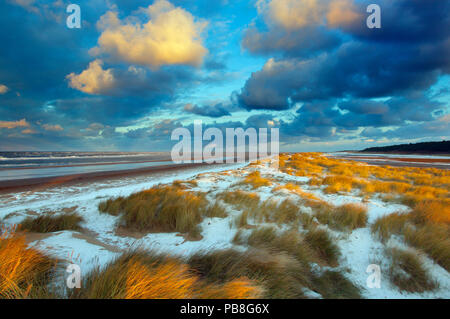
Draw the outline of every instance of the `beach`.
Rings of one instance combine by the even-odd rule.
[[[448,272],[428,258],[424,257],[427,269],[441,282],[438,290],[419,294],[400,292],[389,285],[385,278],[381,290],[365,290],[366,268],[372,259],[380,258],[382,263],[388,262],[384,254],[384,245],[370,232],[370,226],[378,219],[396,212],[407,212],[409,208],[399,202],[384,201],[380,196],[373,196],[368,200],[362,201],[361,195],[354,192],[328,191],[324,188],[311,185],[311,177],[304,173],[293,174],[281,166],[281,171],[272,167],[276,159],[264,159],[251,164],[247,163],[207,165],[203,164],[177,165],[159,161],[157,165],[142,168],[91,172],[83,174],[3,181],[0,196],[0,220],[4,227],[13,227],[22,223],[24,219],[42,216],[58,216],[75,213],[84,219],[78,231],[64,230],[47,233],[25,232],[27,245],[56,258],[80,265],[83,274],[108,264],[126,252],[137,248],[186,259],[199,252],[211,252],[232,249],[245,252],[248,245],[235,243],[238,236],[248,237],[256,229],[257,221],[250,218],[247,226],[238,226],[237,221],[242,219],[241,212],[224,202],[220,204],[227,212],[226,217],[205,217],[199,225],[199,238],[194,239],[182,232],[140,231],[119,226],[119,217],[99,212],[99,204],[111,199],[126,198],[135,193],[168,185],[181,185],[181,190],[204,193],[206,202],[212,205],[223,194],[242,191],[255,194],[261,202],[268,203],[272,200],[288,200],[296,203],[304,215],[313,213],[310,207],[304,207],[304,198],[326,202],[337,207],[350,204],[359,205],[363,202],[368,212],[368,226],[356,229],[349,233],[342,233],[332,228],[326,228],[343,255],[339,259],[340,266],[334,269],[345,272],[350,271],[345,277],[360,288],[363,298],[424,298],[449,297],[450,279]],[[336,159],[334,154],[308,158],[308,153],[303,153],[306,167],[318,160],[334,161],[360,169],[367,169],[366,158],[354,157],[350,160]],[[432,167],[446,159],[438,158],[436,164],[432,158],[419,164]],[[308,298],[319,298],[320,294],[305,288],[304,293]],[[254,180],[248,180],[256,171],[261,175]],[[397,239],[391,243],[403,248],[403,244]],[[280,224],[277,231],[286,231],[287,226]],[[259,183],[256,192],[248,183]],[[400,161],[405,165],[409,165],[409,161]],[[377,167],[384,161],[377,161]],[[393,157],[392,162],[396,161],[398,157]],[[98,169],[103,166],[94,164]]]

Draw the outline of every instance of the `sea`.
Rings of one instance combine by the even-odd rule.
[[[172,163],[169,152],[65,152],[43,151],[22,151],[18,152],[0,152],[0,181],[24,179],[49,177],[88,173],[106,171],[112,171],[134,169],[163,165]]]

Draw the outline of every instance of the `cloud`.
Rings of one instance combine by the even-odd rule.
[[[61,131],[65,130],[58,124],[54,125],[47,124],[45,124],[41,126],[43,127],[45,131]]]
[[[217,118],[219,117],[231,115],[229,111],[227,109],[222,103],[217,103],[219,104],[212,105],[208,105],[201,107],[191,104],[186,104],[184,107],[184,111],[198,115]]]
[[[326,15],[327,24],[331,27],[340,27],[349,25],[357,21],[361,21],[363,18],[362,11],[358,9],[352,1],[348,0],[338,0],[329,2],[328,11]]]
[[[245,31],[241,45],[252,53],[261,54],[277,54],[290,57],[307,57],[336,48],[342,41],[340,32],[332,29],[352,24],[355,20],[360,19],[362,15],[355,6],[351,0],[258,0],[257,5],[259,16]],[[265,24],[265,28],[259,23],[262,18]]]
[[[4,94],[8,92],[9,90],[9,89],[6,85],[0,84],[0,94]]]
[[[307,60],[294,58],[278,59],[269,59],[262,70],[253,73],[244,86],[239,96],[244,108],[251,109],[288,109],[294,102],[310,101],[316,99],[343,98],[348,96],[355,97],[371,98],[403,94],[416,91],[425,90],[435,83],[440,75],[450,71],[450,56],[445,53],[450,51],[450,41],[427,47],[396,44],[387,44],[383,45],[367,42],[350,41],[343,44],[336,50],[329,53],[324,53]]]
[[[384,130],[368,127],[361,132],[362,136],[378,140],[381,139],[414,139],[423,138],[446,139],[450,138],[450,130],[449,126],[450,122],[450,114],[448,114],[432,120],[420,123],[416,123],[392,129]]]
[[[279,54],[288,57],[307,57],[326,50],[330,50],[338,46],[342,41],[336,32],[331,32],[323,26],[306,26],[298,30],[287,32],[283,29],[277,28],[272,29],[266,32],[259,31],[256,27],[252,26],[244,31],[242,46],[254,54],[266,55]]]
[[[298,30],[305,27],[310,26],[327,25],[331,27],[337,27],[349,25],[361,19],[366,10],[362,10],[362,6],[356,6],[352,0],[258,0],[256,5],[258,13],[262,16],[269,27],[280,27],[288,31]]]
[[[39,13],[39,9],[34,5],[36,5],[35,0],[10,0],[8,1],[23,8],[27,10],[28,11],[38,14]]]
[[[294,30],[313,24],[317,24],[321,23],[326,6],[325,6],[324,1],[318,0],[257,0],[257,7],[258,13],[264,17],[266,23],[274,25],[280,26],[287,30]]]
[[[14,121],[0,121],[0,128],[4,128],[11,129],[18,127],[28,127],[31,125],[25,120],[27,119],[20,119],[22,120]]]
[[[437,1],[435,6],[431,6],[423,1],[415,0],[381,1],[383,25],[382,29],[368,29],[365,23],[366,13],[365,8],[369,1],[352,2],[348,0],[307,1],[295,0],[274,0],[257,2],[267,25],[267,31],[261,31],[253,25],[244,33],[243,46],[253,53],[272,55],[261,70],[252,73],[239,94],[239,101],[245,109],[262,109],[285,110],[300,102],[341,98],[370,98],[403,95],[426,90],[438,80],[441,75],[450,73],[450,20],[446,14],[450,9],[450,3],[446,1]],[[298,16],[291,18],[291,13],[306,10]],[[309,12],[310,18],[301,18],[305,12]],[[319,18],[323,14],[325,19]]]
[[[98,23],[98,27],[102,32],[98,40],[98,46],[89,51],[95,56],[104,55],[110,56],[114,60],[155,68],[165,65],[181,64],[186,65],[199,66],[208,51],[203,45],[201,35],[206,26],[206,22],[195,20],[191,13],[179,7],[176,7],[166,0],[157,0],[154,4],[139,10],[146,18],[142,23],[138,16],[130,16],[123,20],[119,18],[117,12],[109,11],[103,15]]]
[[[69,81],[69,86],[85,93],[94,94],[99,94],[106,91],[110,90],[114,86],[115,80],[111,69],[104,70],[102,67],[103,62],[98,59],[89,64],[88,68],[79,74],[71,73],[66,77]]]
[[[38,132],[36,130],[32,129],[25,129],[20,132],[23,134],[37,134]]]

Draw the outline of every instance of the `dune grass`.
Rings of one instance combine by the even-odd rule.
[[[235,278],[245,277],[257,283],[263,287],[262,298],[304,298],[304,289],[305,285],[309,285],[309,281],[305,282],[305,278],[298,276],[304,272],[304,267],[287,255],[274,252],[269,252],[265,250],[252,250],[244,252],[240,252],[233,250],[223,250],[225,251],[201,252],[197,253],[190,257],[188,264],[203,278],[209,283],[221,284],[229,281]]]
[[[311,262],[334,267],[338,265],[339,252],[339,248],[332,242],[331,238],[326,230],[311,229],[304,235],[293,229],[282,232],[277,231],[274,227],[267,226],[255,228],[247,239],[247,243],[251,246],[259,248],[264,248],[273,251],[285,253],[294,258],[302,265],[307,265]]]
[[[257,298],[262,294],[262,289],[249,279],[241,276],[232,278],[223,283],[215,283],[207,282],[196,273],[190,266],[179,259],[155,254],[154,252],[132,251],[123,254],[103,268],[98,268],[91,272],[84,280],[81,289],[72,291],[69,298],[108,299],[182,299],[191,298],[200,299],[205,298],[212,299],[216,298],[235,299]]]
[[[325,157],[321,154],[299,153],[295,154],[280,154],[280,170],[290,175],[310,177],[309,185],[323,187],[324,192],[329,194],[340,193],[346,193],[357,190],[361,196],[369,197],[378,194],[389,195],[390,198],[398,198],[398,201],[412,208],[420,202],[427,200],[436,200],[448,207],[450,206],[450,199],[447,192],[450,187],[450,173],[446,169],[407,167],[378,166]]]
[[[339,247],[333,243],[332,239],[327,231],[323,229],[315,228],[311,228],[305,235],[305,242],[309,245],[320,260],[322,260],[325,264],[333,267],[339,264],[338,260],[340,255]]]
[[[449,227],[442,225],[428,223],[426,224],[415,228],[411,227],[406,227],[403,229],[403,233],[406,243],[423,251],[432,259],[448,271],[450,271],[450,239],[449,235],[450,231]]]
[[[336,271],[325,272],[320,274],[313,272],[308,264],[300,260],[289,253],[265,246],[249,250],[245,252],[240,252],[233,250],[216,251],[208,253],[202,252],[192,255],[187,263],[207,281],[216,283],[225,282],[233,278],[243,276],[260,284],[264,288],[263,298],[272,298],[291,299],[306,298],[304,290],[308,289],[317,292],[325,298],[360,298],[359,289],[340,273]],[[289,247],[287,251],[295,251],[294,246],[284,243],[282,247]],[[292,243],[291,239],[286,242]]]
[[[313,284],[315,288],[316,292],[320,293],[324,298],[329,299],[360,299],[361,297],[359,288],[356,286],[341,273],[337,271],[330,270],[326,270],[320,275],[313,278]]]
[[[150,189],[133,194],[126,198],[122,197],[108,200],[99,204],[99,210],[116,216],[120,216],[120,226],[133,230],[141,232],[173,232],[190,233],[197,232],[197,227],[204,217],[218,217],[222,218],[227,216],[225,208],[217,202],[210,204],[206,198],[205,193],[189,191],[181,183],[175,185],[157,186]]]
[[[28,248],[24,236],[13,233],[3,234],[0,238],[0,299],[7,299],[30,298],[51,298],[56,296],[50,290],[48,286],[54,275],[54,271],[58,263],[56,260],[45,255],[33,248]]]
[[[367,213],[367,207],[360,204],[350,203],[335,207],[329,207],[329,209],[320,209],[316,211],[314,215],[318,220],[321,224],[327,224],[331,228],[336,230],[345,231],[351,231],[357,228],[361,228],[366,226],[368,218]]]
[[[285,183],[287,184],[277,186],[272,189],[272,192],[279,192],[285,190],[296,194],[301,198],[305,200],[316,200],[316,201],[320,200],[318,197],[311,193],[305,191],[298,185],[291,183]]]
[[[241,213],[236,217],[235,216],[234,225],[238,228],[245,228],[250,226],[248,222],[248,211],[244,211]]]
[[[76,213],[69,213],[53,216],[45,215],[43,214],[35,218],[33,217],[27,217],[20,225],[20,229],[32,232],[45,233],[60,231],[65,230],[72,230],[77,231],[81,230],[80,224],[84,222],[84,219]]]
[[[379,236],[382,241],[386,241],[393,235],[398,235],[403,237],[406,243],[422,251],[445,269],[450,272],[450,239],[448,235],[450,231],[450,226],[446,223],[438,223],[424,215],[421,207],[419,205],[419,209],[408,213],[397,212],[377,219],[371,228],[373,233]]]
[[[241,190],[237,190],[235,191],[229,191],[218,194],[216,198],[224,201],[224,202],[233,206],[239,210],[256,207],[260,204],[260,198],[258,194],[250,192],[246,192]]]
[[[268,186],[272,185],[272,183],[269,179],[265,178],[262,177],[259,171],[254,171],[250,173],[238,184],[243,185],[249,185],[254,189],[260,188],[261,187]]]
[[[411,293],[419,293],[436,289],[438,287],[437,283],[433,280],[425,269],[419,256],[414,252],[397,248],[386,249],[386,253],[392,262],[389,269],[389,280],[401,291],[405,291]]]

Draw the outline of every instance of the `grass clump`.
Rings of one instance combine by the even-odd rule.
[[[437,288],[437,283],[431,279],[427,271],[425,270],[422,262],[417,254],[411,251],[394,248],[386,249],[387,256],[391,259],[391,265],[389,271],[389,275],[390,281],[402,291],[413,293],[415,292],[420,293],[427,291],[433,290]]]
[[[250,185],[253,189],[256,189],[261,187],[268,186],[272,185],[272,183],[269,179],[265,178],[262,177],[259,171],[253,171],[247,175],[241,183],[242,184]]]
[[[248,222],[248,211],[243,211],[240,215],[235,218],[234,223],[237,228],[246,228],[250,227],[249,223]]]
[[[333,242],[329,234],[326,230],[317,228],[313,228],[308,231],[305,235],[305,241],[312,249],[316,256],[326,264],[330,266],[334,267],[338,265],[338,261],[340,254],[339,247],[335,244]]]
[[[215,202],[214,205],[209,206],[206,210],[205,215],[205,217],[214,218],[212,217],[224,218],[228,216],[226,209],[221,205],[217,202]]]
[[[99,210],[109,213],[113,215],[120,216],[120,226],[133,230],[143,232],[175,232],[188,233],[193,232],[204,217],[224,217],[227,215],[225,209],[217,203],[213,205],[209,205],[204,193],[187,191],[184,187],[171,185],[167,186],[157,186],[147,190],[133,194],[126,198],[122,197],[104,202],[99,204]]]
[[[268,245],[274,241],[277,237],[277,233],[275,228],[273,227],[259,227],[261,228],[254,229],[250,235],[248,239],[248,244],[252,246],[255,246]]]
[[[448,235],[450,232],[450,226],[445,223],[437,223],[423,218],[422,212],[414,211],[407,213],[394,213],[377,219],[372,226],[372,231],[379,236],[382,241],[386,241],[393,235],[398,235],[403,237],[406,243],[424,252],[437,263],[450,272],[450,239]]]
[[[403,229],[403,233],[406,243],[423,251],[438,264],[448,271],[450,271],[450,239],[449,235],[450,231],[448,226],[428,223],[419,227],[406,227]]]
[[[122,255],[102,269],[98,268],[89,274],[83,283],[82,288],[77,291],[72,292],[70,298],[118,299],[153,299],[218,298],[234,299],[255,298],[259,297],[262,289],[246,278],[242,277],[237,277],[220,284],[208,283],[197,275],[187,264],[176,258],[159,256],[151,252],[144,252],[134,251]]]
[[[336,271],[328,270],[318,276],[314,277],[313,281],[316,291],[321,294],[324,298],[329,299],[360,299],[361,295],[358,287],[356,286],[341,273]]]
[[[232,279],[241,277],[248,278],[252,281],[257,283],[263,287],[263,293],[261,297],[266,298],[304,298],[304,287],[310,285],[309,279],[299,275],[304,273],[304,267],[292,258],[286,255],[261,249],[244,252],[240,252],[233,250],[216,251],[208,253],[198,253],[190,257],[188,263],[203,279],[209,283],[222,284]]]
[[[75,213],[68,213],[55,216],[43,215],[36,218],[31,217],[27,217],[21,224],[20,228],[31,232],[46,233],[59,231],[66,230],[72,230],[76,231],[81,230],[80,224],[85,221],[82,217]]]
[[[239,190],[235,191],[229,191],[221,193],[217,195],[217,199],[221,199],[226,203],[230,204],[240,210],[256,207],[260,204],[260,198],[258,194]]]
[[[378,235],[379,238],[384,242],[388,240],[392,234],[397,234],[401,233],[403,228],[405,224],[410,218],[408,214],[401,212],[395,212],[393,213],[379,218],[372,224],[371,228],[372,232]]]
[[[29,298],[45,298],[54,297],[47,287],[54,276],[54,270],[57,265],[57,261],[51,258],[46,256],[34,248],[28,248],[24,236],[15,234],[3,234],[0,238],[0,299],[6,299]]]
[[[333,208],[327,209],[323,209],[316,211],[315,215],[319,222],[326,224],[332,228],[340,231],[346,230],[351,231],[357,228],[361,228],[366,226],[368,218],[367,213],[367,207],[360,204],[349,203]]]
[[[264,287],[263,298],[270,298],[291,299],[306,298],[305,293],[306,289],[320,293],[325,298],[360,298],[359,289],[337,271],[327,271],[321,274],[317,274],[312,271],[309,265],[301,262],[292,253],[299,242],[293,239],[293,233],[289,233],[282,241],[277,244],[279,248],[284,246],[284,251],[274,249],[263,245],[245,252],[240,252],[233,250],[216,251],[208,253],[198,253],[190,257],[188,263],[198,274],[208,282],[221,283],[236,277],[244,276]]]

